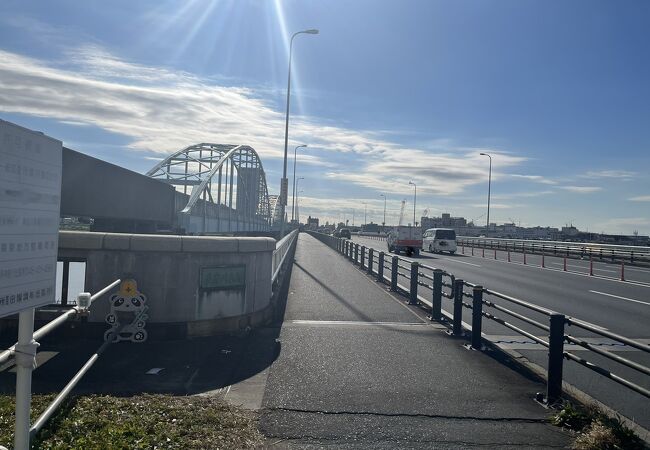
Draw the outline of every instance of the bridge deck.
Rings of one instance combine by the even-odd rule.
[[[488,444],[500,448],[528,446],[538,448],[567,445],[568,436],[562,431],[545,423],[548,412],[532,401],[535,392],[544,390],[544,386],[484,354],[463,349],[461,341],[449,338],[440,326],[429,323],[417,310],[408,307],[347,262],[340,255],[306,234],[300,234],[292,273],[285,318],[279,338],[283,349],[271,367],[264,398],[261,426],[266,434],[283,442],[282,446],[299,447],[311,444],[378,448],[419,447],[454,448]]]

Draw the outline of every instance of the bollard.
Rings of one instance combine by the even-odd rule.
[[[593,276],[594,275],[593,270],[593,261],[591,255],[590,257],[589,274],[591,276]]]
[[[568,258],[564,257],[563,264],[563,271],[567,272],[567,259]]]
[[[497,257],[497,251],[495,248],[494,253],[494,258],[496,261]]]
[[[484,259],[485,255],[485,248],[482,248],[482,256]]]
[[[368,257],[367,270],[368,274],[372,275],[373,271],[373,253],[374,253],[372,248],[369,248],[368,251]]]
[[[410,279],[410,288],[409,305],[416,305],[418,302],[417,298],[418,288],[418,278],[419,266],[418,262],[411,262]]]
[[[474,286],[473,289],[472,316],[472,324],[471,347],[476,350],[482,350],[482,345],[481,331],[482,327],[482,302],[483,290],[482,286]]]
[[[510,262],[511,262],[511,255],[509,250],[508,249],[507,256],[507,261]]]
[[[458,336],[462,335],[462,312],[463,304],[462,306],[463,294],[463,279],[456,279],[454,282],[454,294],[453,317],[453,322],[452,333],[454,336]]]
[[[471,255],[474,256],[474,247],[472,244],[471,251]]]
[[[465,248],[464,243],[461,248],[462,248],[462,254],[465,254]]]
[[[442,320],[441,304],[442,302],[442,281],[443,271],[440,269],[433,269],[433,283],[432,306],[432,311],[430,319],[439,321]]]
[[[359,264],[362,269],[364,268],[365,264],[365,252],[366,248],[365,246],[361,246],[360,250],[360,254],[361,256]]]
[[[525,251],[524,250],[523,257],[523,264],[525,265],[527,264],[526,255]]]
[[[621,275],[620,279],[621,281],[625,281],[625,274],[624,276],[625,268],[623,260],[621,263]]]
[[[547,404],[553,404],[561,398],[562,394],[562,379],[564,351],[564,332],[565,316],[561,314],[551,313],[549,318],[550,322],[548,363],[547,372],[547,393],[546,400]]]
[[[545,256],[546,255],[542,254],[542,260],[541,267],[544,268],[545,268]]]
[[[397,284],[399,259],[396,255],[392,257],[391,272],[391,290],[396,292],[397,290],[398,282]]]
[[[385,256],[384,252],[380,251],[379,253],[378,268],[377,279],[380,283],[384,283],[384,274],[383,276],[384,270],[384,260]]]

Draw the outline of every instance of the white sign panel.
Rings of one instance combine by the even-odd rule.
[[[60,207],[62,161],[62,143],[39,132],[35,132],[4,121],[0,120],[0,317],[16,313],[22,310],[54,302]]]

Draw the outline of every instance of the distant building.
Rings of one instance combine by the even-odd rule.
[[[361,231],[365,232],[374,233],[379,233],[380,229],[380,228],[379,224],[376,224],[372,222],[367,224],[363,225]]]
[[[318,229],[319,227],[319,219],[317,218],[309,216],[307,220],[307,222],[306,227],[309,229]]]
[[[431,228],[453,228],[458,230],[462,228],[467,227],[467,220],[463,217],[453,217],[448,213],[443,213],[441,217],[421,217],[421,223],[423,230]]]

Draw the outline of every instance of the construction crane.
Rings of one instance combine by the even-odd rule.
[[[400,213],[399,217],[399,221],[398,225],[401,226],[402,226],[404,214],[405,204],[406,204],[406,200],[402,200],[401,205]]]

